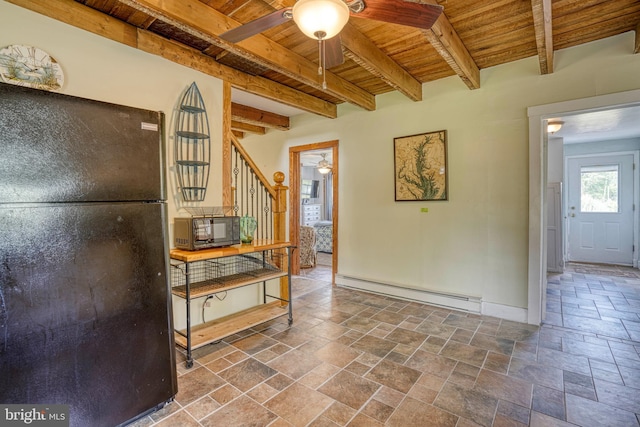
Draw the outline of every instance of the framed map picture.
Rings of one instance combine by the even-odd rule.
[[[447,141],[447,135],[446,130],[432,132],[395,138],[394,140],[395,201],[433,201],[448,200]]]

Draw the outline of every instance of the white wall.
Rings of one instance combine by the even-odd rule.
[[[626,138],[628,139],[610,140],[577,144],[566,144],[564,148],[564,156],[574,156],[592,154],[596,154],[612,152],[617,152],[636,151],[640,150],[640,138]]]
[[[562,182],[563,180],[564,158],[563,151],[564,153],[563,138],[549,138],[548,143],[548,147],[547,181],[548,183],[557,182]]]
[[[528,197],[528,127],[526,107],[640,88],[640,55],[633,55],[634,32],[555,53],[555,73],[541,76],[536,57],[481,71],[482,88],[471,91],[456,76],[423,85],[423,102],[413,102],[396,92],[377,97],[377,111],[367,112],[347,104],[339,105],[339,118],[332,120],[308,114],[292,117],[292,129],[287,132],[271,131],[260,137],[251,136],[241,141],[267,177],[280,169],[288,174],[288,147],[336,139],[340,141],[340,187],[339,274],[439,291],[478,296],[487,304],[526,309],[527,303]],[[169,125],[172,111],[181,93],[192,81],[196,81],[209,111],[214,157],[206,206],[221,204],[219,163],[221,139],[221,81],[156,57],[85,32],[0,1],[0,45],[28,44],[43,48],[60,62],[67,78],[62,93],[166,112]],[[394,202],[393,181],[393,137],[444,129],[448,131],[449,202]],[[170,185],[169,217],[177,215],[174,184]],[[233,310],[238,298],[221,303],[223,312]],[[172,139],[168,136],[168,167],[172,162]],[[420,207],[429,207],[429,213],[420,213]]]
[[[555,73],[540,76],[537,58],[530,58],[481,71],[482,88],[471,91],[456,76],[423,85],[423,102],[412,102],[396,92],[377,97],[377,111],[366,112],[347,104],[339,105],[339,119],[329,120],[306,114],[292,118],[292,129],[286,133],[273,131],[264,136],[246,138],[242,143],[256,160],[268,167],[264,172],[268,175],[277,170],[288,171],[288,147],[336,139],[340,141],[339,235],[339,274],[443,292],[480,296],[486,305],[524,310],[527,306],[528,230],[528,126],[527,107],[640,88],[640,55],[633,55],[634,32],[555,53]],[[442,129],[448,130],[449,202],[395,202],[393,186],[393,138]],[[420,207],[429,207],[429,213],[420,213]]]

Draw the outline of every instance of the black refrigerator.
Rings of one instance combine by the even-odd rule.
[[[69,405],[70,426],[113,426],[125,424],[164,405],[175,397],[177,386],[168,265],[166,194],[164,174],[163,113],[149,111],[0,83],[0,404],[44,404]]]

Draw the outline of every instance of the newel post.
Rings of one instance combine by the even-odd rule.
[[[285,178],[284,172],[279,171],[274,173],[274,179],[275,183],[274,188],[276,194],[274,202],[274,240],[287,241],[286,229],[287,213],[287,191],[289,187],[282,185]]]
[[[274,231],[273,236],[274,240],[283,241],[287,241],[286,229],[287,213],[287,193],[288,187],[283,185],[285,174],[280,171],[274,173],[273,177],[275,182],[274,188],[275,192],[274,209],[273,207],[274,219]],[[280,283],[280,299],[285,300],[290,300],[290,297],[288,287],[288,279],[286,276],[281,278]],[[285,265],[289,267],[291,260],[287,259]],[[286,305],[284,301],[282,301],[282,305]]]

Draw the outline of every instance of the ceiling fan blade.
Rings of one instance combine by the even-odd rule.
[[[420,3],[416,3],[412,1],[396,0],[363,0],[365,6],[363,10],[359,12],[352,12],[353,16],[419,28],[428,29],[434,24],[443,11],[443,7],[439,5]]]
[[[325,58],[325,68],[328,69],[340,65],[344,63],[344,58],[342,48],[341,40],[339,34],[330,39],[324,40]]]
[[[271,13],[239,26],[219,35],[219,37],[229,42],[236,43],[257,34],[288,21],[292,19],[291,10],[291,6]]]

